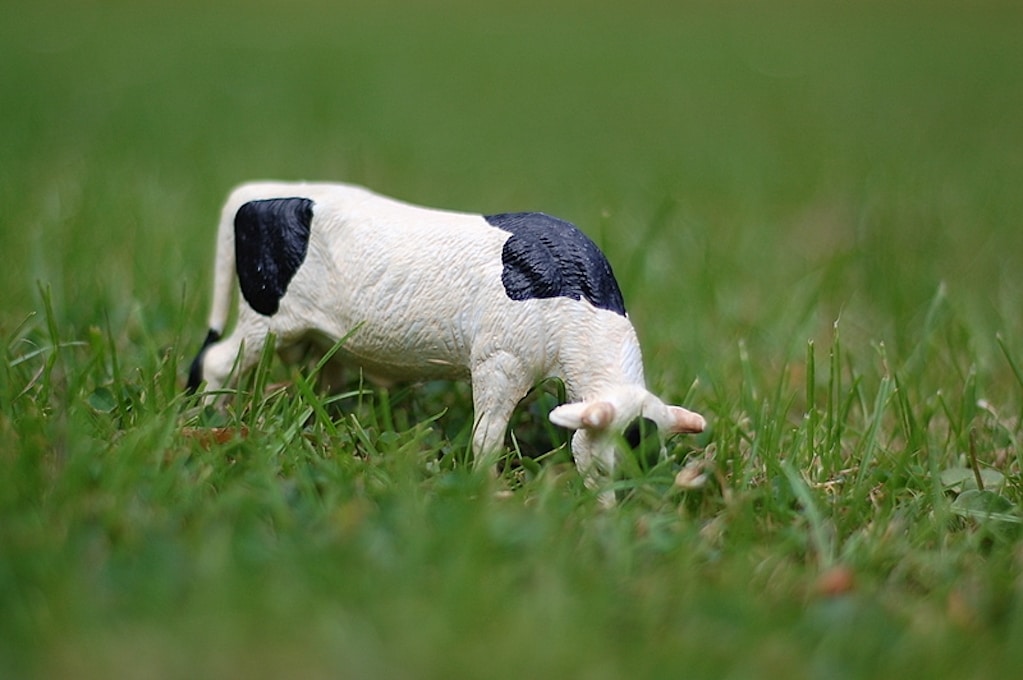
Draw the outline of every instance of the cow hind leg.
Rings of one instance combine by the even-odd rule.
[[[204,401],[209,403],[216,397],[211,393],[226,386],[231,380],[254,366],[258,361],[268,334],[268,329],[261,325],[247,324],[240,319],[233,333],[220,340],[214,331],[210,332],[204,345],[193,362],[189,377],[188,388],[195,392],[203,382],[206,386],[206,394]]]
[[[186,388],[189,394],[193,394],[198,390],[204,379],[204,366],[205,358],[208,348],[220,341],[221,337],[219,332],[213,329],[210,329],[204,342],[191,364]]]

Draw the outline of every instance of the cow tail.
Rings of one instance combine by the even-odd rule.
[[[230,312],[235,283],[236,258],[234,236],[233,212],[225,209],[218,230],[215,260],[212,303],[209,319],[209,330],[218,336],[222,336],[227,323]]]
[[[226,209],[218,229],[215,259],[212,302],[208,325],[208,333],[199,351],[191,363],[187,381],[186,390],[191,394],[197,392],[205,377],[203,361],[205,353],[210,346],[220,341],[228,320],[234,284],[235,258],[233,220]]]

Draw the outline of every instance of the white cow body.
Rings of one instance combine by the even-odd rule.
[[[347,336],[339,355],[373,375],[402,380],[471,378],[476,418],[473,443],[478,463],[490,465],[503,445],[505,430],[515,405],[536,382],[552,376],[563,379],[571,403],[551,413],[553,422],[580,430],[572,444],[577,463],[591,486],[614,466],[614,449],[598,443],[639,415],[655,420],[663,431],[702,431],[703,418],[684,409],[666,406],[645,389],[641,353],[633,327],[624,312],[599,307],[580,296],[531,297],[529,280],[519,300],[501,278],[509,265],[502,256],[511,234],[479,215],[416,207],[351,185],[272,183],[250,183],[233,190],[224,208],[218,232],[213,304],[209,324],[211,335],[192,368],[191,387],[203,379],[211,390],[226,384],[235,365],[241,371],[253,366],[269,333],[274,335],[280,349],[317,334],[333,343]],[[259,312],[243,297],[234,331],[222,340],[238,275],[246,266],[258,280],[265,267],[253,267],[242,250],[236,262],[236,215],[249,202],[298,198],[312,201],[306,251],[273,313]],[[614,405],[608,416],[591,425],[582,412],[597,404]],[[620,294],[607,267],[614,293]],[[524,220],[552,218],[524,215]]]

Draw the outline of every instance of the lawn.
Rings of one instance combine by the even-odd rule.
[[[1014,677],[1023,666],[1023,151],[1023,8],[1012,2],[702,2],[422,2],[85,3],[9,0],[0,23],[0,437],[0,678],[229,678],[676,677],[749,678]],[[441,382],[378,388],[357,379],[333,396],[318,391],[312,366],[285,366],[268,356],[223,410],[205,409],[183,392],[185,372],[206,331],[215,226],[221,202],[233,184],[261,178],[347,180],[417,203],[482,213],[539,209],[575,222],[606,251],[642,342],[650,389],[707,416],[706,433],[670,439],[667,457],[625,456],[616,509],[604,511],[572,467],[563,432],[546,423],[557,390],[537,390],[515,417],[502,477],[473,474],[466,455],[472,416],[468,386]]]

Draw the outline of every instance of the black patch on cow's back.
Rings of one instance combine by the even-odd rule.
[[[584,298],[595,306],[625,316],[626,312],[623,297],[606,257],[586,235],[570,223],[542,213],[527,212],[483,216],[489,224],[512,234],[505,243],[502,252],[502,282],[509,298],[519,301],[540,298],[567,297],[577,300]]]
[[[236,265],[241,290],[245,299],[254,310],[269,317],[275,314],[291,280],[304,260],[307,252],[314,203],[311,199],[294,197],[251,201],[241,206],[234,217],[235,235]]]

